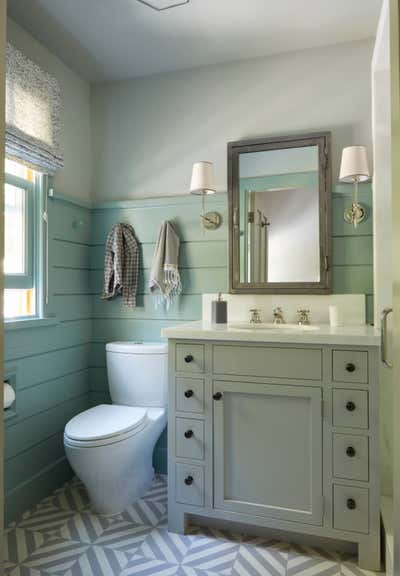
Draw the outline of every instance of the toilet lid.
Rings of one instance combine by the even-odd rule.
[[[87,441],[99,440],[109,438],[126,433],[130,431],[133,433],[136,428],[142,429],[147,419],[147,408],[116,405],[98,405],[83,412],[72,418],[67,424],[65,428],[65,435],[72,440]]]

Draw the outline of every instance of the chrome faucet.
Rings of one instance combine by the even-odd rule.
[[[261,317],[261,313],[259,309],[255,308],[251,309],[250,310],[251,315],[250,319],[250,323],[253,324],[258,324],[262,323]]]
[[[273,323],[276,324],[285,324],[285,322],[282,309],[281,307],[278,307],[273,310]]]
[[[298,309],[297,314],[298,316],[297,321],[298,325],[310,325],[310,320],[309,313],[310,315],[310,310],[306,309]]]

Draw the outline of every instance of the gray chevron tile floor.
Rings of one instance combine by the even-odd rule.
[[[78,479],[73,480],[44,500],[33,510],[25,513],[20,520],[8,527],[5,542],[5,574],[9,576],[253,576],[372,576],[376,573],[360,570],[353,559],[328,551],[208,528],[193,528],[188,535],[179,535],[167,532],[167,494],[165,477],[156,477],[152,487],[146,495],[120,514],[112,516],[95,515],[91,512],[86,491]]]

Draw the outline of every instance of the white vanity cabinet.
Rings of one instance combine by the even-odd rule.
[[[358,544],[360,566],[376,570],[380,567],[379,468],[378,441],[377,348],[319,344],[171,339],[169,343],[169,421],[168,426],[169,530],[183,533],[187,522],[210,518],[214,524],[237,523],[271,533],[276,530],[288,532],[288,539],[304,535]]]

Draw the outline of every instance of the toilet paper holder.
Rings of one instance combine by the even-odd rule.
[[[3,392],[3,408],[4,410],[8,410],[12,407],[15,402],[16,397],[14,388],[12,386],[9,381],[5,379],[3,382],[4,389]]]
[[[5,418],[16,415],[16,374],[5,373],[3,380],[3,410]]]

